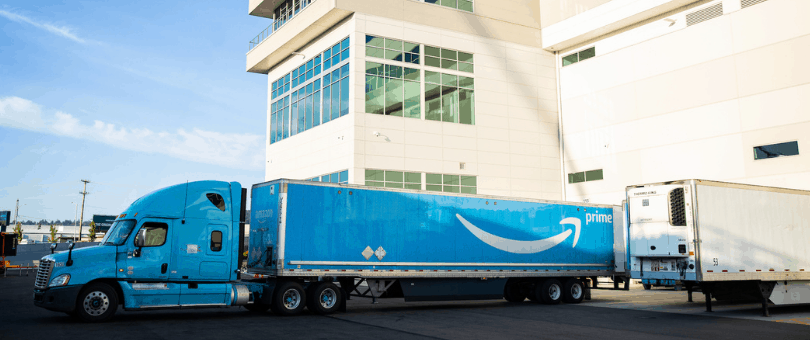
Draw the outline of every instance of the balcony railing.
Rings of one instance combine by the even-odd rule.
[[[304,10],[304,9],[317,0],[287,0],[274,10],[274,21],[264,30],[249,42],[249,52],[270,36]]]

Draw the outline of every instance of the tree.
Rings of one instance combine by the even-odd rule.
[[[95,242],[96,236],[96,226],[94,222],[91,222],[89,227],[90,227],[88,234],[88,236],[90,240],[90,242]]]
[[[14,232],[17,236],[18,242],[21,242],[23,238],[22,224],[19,222],[17,222],[15,228],[14,227]]]
[[[49,242],[54,243],[56,242],[56,236],[57,230],[52,223],[50,226],[50,235]]]

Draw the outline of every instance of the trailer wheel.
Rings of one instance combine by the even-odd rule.
[[[574,278],[570,278],[564,283],[563,288],[563,300],[567,303],[573,303],[571,304],[581,303],[584,297],[585,293],[585,288],[582,282],[578,279]]]
[[[342,300],[342,290],[334,284],[330,282],[320,282],[310,286],[310,289],[308,293],[307,305],[308,309],[314,313],[322,315],[330,314],[338,311],[341,306]]]
[[[541,282],[541,284],[537,285],[535,290],[535,294],[538,300],[545,304],[557,304],[561,301],[563,293],[563,289],[562,285],[559,280],[551,278],[553,279],[547,279]]]
[[[301,285],[296,282],[291,281],[287,281],[279,284],[273,292],[273,300],[271,306],[272,311],[276,314],[284,316],[294,315],[300,313],[305,308],[306,294]]]
[[[111,318],[115,313],[118,307],[117,294],[113,288],[104,283],[93,283],[84,288],[77,298],[75,313],[79,318],[86,322],[102,322]]]
[[[646,290],[650,290],[652,287],[652,285],[650,284],[643,284],[643,289]]]
[[[507,281],[507,282],[504,288],[504,299],[510,302],[523,302],[526,298],[528,294],[525,291],[522,286],[522,283],[516,280],[511,279]]]

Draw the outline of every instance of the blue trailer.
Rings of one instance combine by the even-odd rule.
[[[118,217],[99,246],[49,255],[42,259],[35,286],[34,302],[38,306],[78,316],[87,321],[109,320],[120,304],[126,310],[174,308],[244,306],[251,311],[273,310],[276,314],[294,315],[306,308],[315,313],[326,314],[345,309],[345,301],[352,292],[374,297],[403,297],[409,301],[477,299],[504,299],[514,302],[528,299],[549,304],[581,302],[588,289],[584,282],[587,277],[625,275],[626,247],[622,207],[477,195],[442,193],[280,179],[252,186],[250,230],[247,258],[243,260],[243,227],[247,193],[239,183],[208,181],[186,183],[162,189],[138,199]],[[246,262],[245,272],[257,279],[240,280],[241,263]]]

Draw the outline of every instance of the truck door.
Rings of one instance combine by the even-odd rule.
[[[179,304],[180,288],[178,284],[167,282],[169,277],[168,271],[172,264],[172,257],[173,233],[180,221],[157,218],[143,218],[137,225],[128,241],[124,245],[127,255],[125,276],[131,287],[132,291],[125,301],[127,308],[145,308],[175,306]],[[139,247],[134,246],[143,238],[143,246]]]

